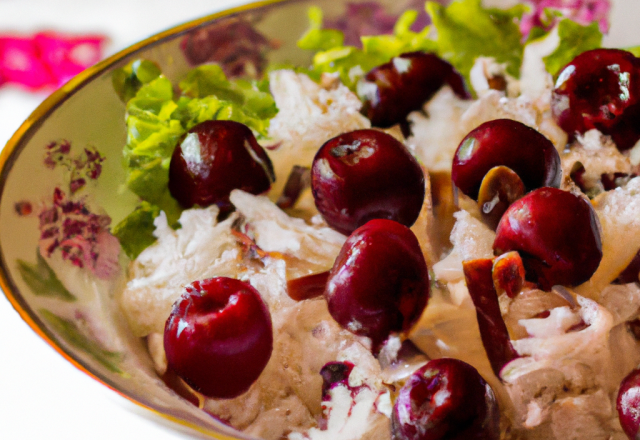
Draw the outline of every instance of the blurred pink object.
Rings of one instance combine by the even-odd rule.
[[[611,5],[609,0],[529,0],[533,5],[533,10],[530,14],[525,14],[521,22],[521,28],[522,34],[526,37],[533,27],[542,27],[546,29],[550,28],[555,24],[556,20],[550,23],[546,23],[544,10],[547,8],[558,11],[565,17],[573,20],[581,24],[586,25],[596,22],[599,24],[600,31],[607,32],[609,27],[608,17]]]
[[[19,84],[31,90],[38,90],[46,87],[57,88],[86,68],[96,63],[102,58],[103,46],[107,38],[100,35],[70,36],[52,32],[43,32],[30,36],[0,35],[0,85],[7,83]]]

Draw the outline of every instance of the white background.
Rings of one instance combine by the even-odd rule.
[[[12,308],[4,296],[0,295],[0,440],[34,440],[45,439],[138,440],[142,439],[169,440],[192,438],[197,434],[184,432],[174,425],[134,405],[77,370],[45,343],[26,325]],[[10,31],[28,33],[38,30],[49,29],[70,32],[98,32],[108,35],[110,40],[106,55],[110,55],[150,35],[198,17],[250,1],[246,0],[108,0],[101,2],[90,0],[0,0],[0,34]],[[12,134],[46,96],[23,91],[17,88],[3,87],[0,91],[0,146],[4,145]],[[611,44],[640,45],[640,33],[634,20],[640,17],[640,0],[618,0],[614,13],[614,22],[621,25],[613,28],[610,38]]]

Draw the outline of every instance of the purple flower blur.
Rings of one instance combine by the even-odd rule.
[[[39,247],[41,256],[49,258],[54,252],[59,251],[64,259],[81,268],[86,268],[99,278],[105,279],[111,277],[118,269],[119,242],[109,231],[111,219],[108,215],[92,213],[87,204],[86,199],[75,195],[80,190],[86,186],[87,182],[95,180],[101,175],[102,163],[105,159],[94,147],[86,147],[79,153],[73,156],[71,143],[66,140],[52,142],[45,146],[44,165],[49,169],[62,168],[65,172],[65,178],[69,187],[69,194],[58,187],[54,189],[52,203],[44,205],[38,215],[40,234]]]
[[[563,17],[569,18],[583,25],[587,25],[593,22],[598,22],[600,31],[605,32],[609,29],[608,15],[611,7],[610,0],[528,0],[533,6],[533,10],[530,14],[525,14],[521,22],[521,33],[526,37],[533,27],[542,27],[549,30],[556,22],[545,23],[545,9],[551,9],[560,12]]]
[[[327,19],[325,27],[329,29],[334,29],[342,31],[345,37],[344,44],[359,47],[361,47],[360,36],[392,34],[398,16],[386,12],[383,6],[376,2],[353,3],[348,3],[345,15],[335,20],[331,20]],[[424,0],[410,0],[404,9],[414,9],[419,12],[418,18],[412,27],[415,31],[421,29],[429,24],[429,19],[426,13]]]

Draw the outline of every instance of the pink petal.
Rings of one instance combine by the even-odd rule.
[[[91,267],[94,274],[101,279],[108,279],[114,275],[120,268],[118,260],[121,247],[117,238],[112,235],[107,231],[102,231],[97,235],[96,246],[98,255],[95,266]]]
[[[11,82],[23,85],[30,89],[38,89],[45,86],[50,85],[55,82],[54,77],[39,57],[38,51],[32,39],[28,38],[21,38],[5,36],[0,36],[0,84],[7,82]]]
[[[102,56],[102,46],[107,39],[101,36],[69,37],[63,35],[50,32],[36,34],[34,37],[34,42],[39,52],[41,61],[49,68],[56,80],[57,85],[61,85],[86,68],[98,62]]]
[[[70,36],[52,32],[42,32],[30,37],[7,35],[0,35],[0,86],[4,83],[13,83],[22,85],[32,90],[48,87],[58,87],[83,70],[99,61],[102,57],[103,44],[107,41],[106,37],[100,35]]]
[[[521,22],[521,32],[526,37],[534,26],[542,26],[542,19],[545,15],[544,10],[548,8],[559,11],[564,17],[569,18],[583,25],[587,25],[593,22],[597,22],[601,31],[605,32],[609,29],[608,16],[611,7],[610,0],[528,0],[533,4],[534,8],[532,12],[524,16]],[[554,25],[552,22],[550,27]]]

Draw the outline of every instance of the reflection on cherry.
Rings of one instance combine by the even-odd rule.
[[[636,283],[640,282],[640,250],[628,265],[620,274],[614,281],[615,284],[619,284]]]

